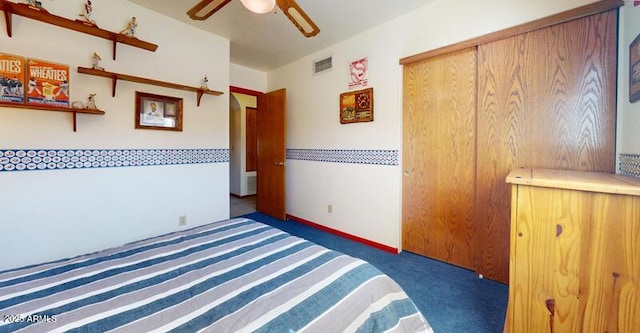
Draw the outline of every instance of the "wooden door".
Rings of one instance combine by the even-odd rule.
[[[403,182],[402,227],[402,249],[468,268],[474,268],[474,252],[472,246],[475,224],[475,206],[476,74],[476,48],[472,48],[410,64],[404,65],[403,110]]]
[[[615,172],[615,123],[617,14],[614,10],[478,46],[478,106],[477,227],[474,247],[480,251],[476,271],[489,278],[507,283],[508,278],[510,215],[510,194],[505,179],[510,170],[520,167],[528,167],[609,172]]]
[[[281,89],[258,96],[257,129],[257,197],[256,207],[257,211],[282,220],[286,218],[286,182],[285,174],[286,168],[285,164],[286,156],[286,89]]]

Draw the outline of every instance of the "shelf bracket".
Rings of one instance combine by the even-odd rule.
[[[77,118],[76,120],[77,116],[76,118],[77,113],[76,112],[72,112],[73,118],[73,131],[76,132],[77,132],[77,126],[76,122]]]
[[[5,8],[4,13],[5,21],[6,25],[6,29],[8,37],[12,37],[12,13]]]
[[[118,77],[114,75],[113,77],[112,75],[112,97],[115,97],[116,93],[117,78]]]
[[[113,48],[112,55],[114,62],[116,59],[116,55],[117,51],[116,53],[117,45],[117,37],[112,40],[113,44]]]
[[[201,106],[200,105],[201,99],[204,94],[204,90],[201,89],[197,89],[197,107]]]

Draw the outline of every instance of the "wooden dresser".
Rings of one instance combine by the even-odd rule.
[[[506,180],[511,185],[510,284],[508,309],[504,331],[516,333],[535,332],[640,332],[640,179],[627,176],[602,173],[539,169],[517,169],[510,173]]]

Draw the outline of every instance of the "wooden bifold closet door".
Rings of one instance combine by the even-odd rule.
[[[509,276],[510,193],[504,179],[513,168],[526,167],[608,172],[615,171],[615,122],[617,10],[611,10],[482,44],[477,46],[404,65],[403,158],[403,249],[474,270],[488,278],[507,283]]]
[[[473,269],[475,260],[472,246],[475,226],[475,198],[476,84],[476,47],[407,65],[404,69],[404,102],[403,201],[403,249],[460,266]]]

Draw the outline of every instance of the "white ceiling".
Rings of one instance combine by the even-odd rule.
[[[232,1],[205,21],[193,21],[185,14],[199,0],[128,0],[130,1],[230,40],[230,58],[232,63],[264,71],[272,70],[346,39],[371,28],[423,6],[435,0],[297,0],[298,4],[320,28],[320,32],[316,37],[306,38],[297,30],[283,13],[279,12],[259,15],[250,12],[244,8],[239,0]]]

